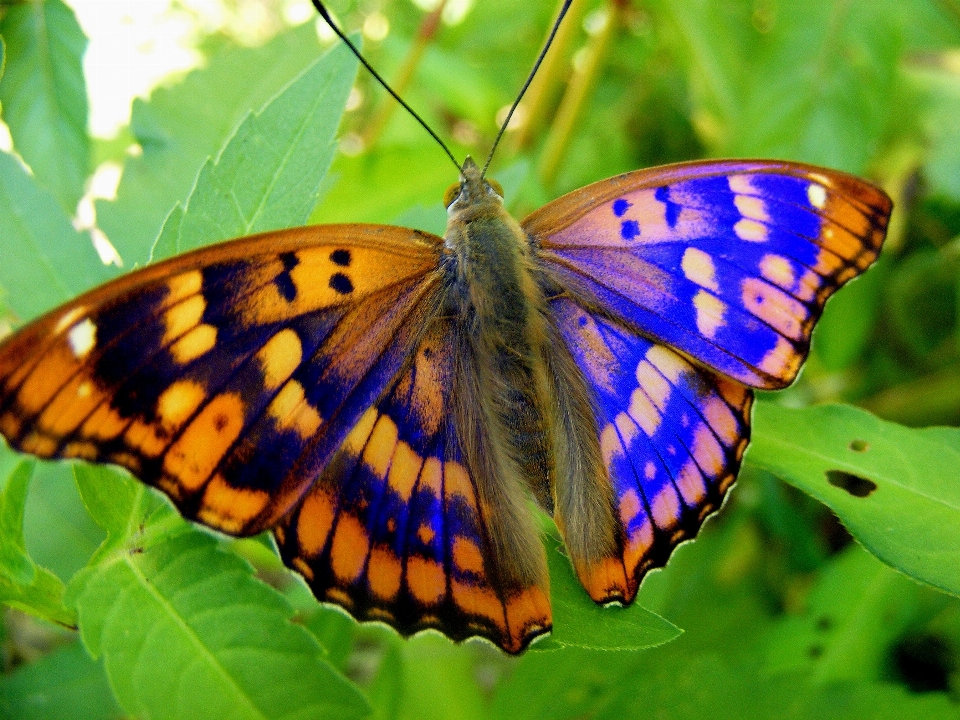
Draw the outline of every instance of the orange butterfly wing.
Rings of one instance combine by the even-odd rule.
[[[510,653],[521,652],[535,638],[552,628],[546,558],[537,532],[520,533],[498,503],[487,498],[490,487],[471,474],[464,459],[465,428],[454,409],[454,393],[465,393],[465,384],[457,378],[461,325],[455,318],[436,319],[418,345],[412,362],[374,407],[365,413],[297,508],[282,523],[276,533],[284,560],[305,576],[317,597],[338,603],[359,618],[385,621],[406,635],[425,628],[438,628],[457,641],[476,634],[488,638]],[[495,527],[526,542],[502,554],[491,536]],[[521,558],[534,571],[510,572]]]
[[[365,225],[294,229],[246,238],[199,250],[137,271],[91,291],[29,325],[0,346],[0,430],[14,448],[46,458],[77,458],[118,464],[167,493],[187,517],[232,534],[252,534],[272,525],[290,509],[364,412],[403,366],[436,305],[440,239],[403,229]]]

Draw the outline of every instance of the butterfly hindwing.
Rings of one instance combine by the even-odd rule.
[[[727,489],[734,482],[748,441],[752,390],[694,364],[666,346],[643,337],[615,321],[591,313],[562,295],[550,303],[558,329],[579,368],[593,399],[604,466],[613,491],[614,511],[620,530],[619,571],[608,562],[578,572],[590,596],[600,602],[616,599],[628,603],[634,598],[641,579],[649,569],[663,565],[678,542],[695,535],[705,517],[719,507]],[[561,521],[569,549],[579,545],[570,533],[587,533],[592,530]]]
[[[850,175],[799,164],[764,161],[721,161],[684,164],[629,173],[577,190],[541,208],[521,224],[539,247],[539,255],[554,284],[642,333],[654,337],[727,376],[754,387],[779,388],[791,382],[807,354],[812,329],[831,293],[875,261],[886,230],[891,201],[882,191]]]
[[[248,534],[272,525],[293,504],[366,409],[403,366],[437,304],[439,239],[399,228],[353,225],[295,229],[231,242],[191,253],[128,275],[91,292],[31,324],[0,348],[0,429],[13,447],[44,457],[75,457],[118,464],[168,493],[185,515],[232,534]]]
[[[498,557],[493,529],[511,521],[494,505],[483,502],[484,486],[465,466],[462,429],[451,412],[452,396],[461,385],[457,380],[456,356],[458,324],[449,318],[435,321],[415,352],[414,360],[380,401],[366,411],[303,500],[276,531],[283,557],[306,577],[318,598],[342,605],[358,618],[385,621],[405,634],[436,627],[455,640],[481,634],[513,654],[524,649],[533,638],[549,630],[551,621],[544,551],[535,532],[532,565],[542,569],[529,577],[506,579],[500,568],[514,559]]]

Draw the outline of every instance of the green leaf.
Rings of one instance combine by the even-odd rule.
[[[960,75],[952,68],[926,64],[906,69],[906,81],[918,90],[922,101],[919,105],[920,115],[919,119],[928,150],[924,159],[924,178],[930,183],[932,194],[945,196],[955,202],[960,201],[960,127],[956,121],[960,110]]]
[[[833,297],[815,329],[813,345],[816,353],[828,370],[837,371],[845,369],[857,360],[869,342],[884,294],[885,282],[889,276],[887,256],[883,255],[880,260],[863,275],[855,279],[840,293]]]
[[[20,461],[6,479],[0,499],[0,574],[13,582],[20,584],[30,584],[35,579],[36,569],[29,557],[26,550],[23,533],[23,520],[28,489],[36,464],[35,460],[24,459]]]
[[[64,581],[68,580],[79,570],[85,566],[105,538],[105,534],[95,523],[86,509],[79,494],[73,464],[58,462],[39,462],[30,485],[29,497],[24,520],[24,531],[26,546],[31,557],[36,563],[49,569]]]
[[[0,151],[0,235],[3,239],[3,261],[0,265],[0,289],[3,293],[3,301],[21,319],[26,320],[70,299],[84,290],[109,278],[112,273],[100,260],[88,233],[79,233],[72,227],[69,217],[49,193],[38,186],[35,180],[12,155]]]
[[[736,156],[751,155],[803,160],[862,173],[876,150],[891,114],[890,104],[901,47],[900,34],[889,16],[877,16],[869,4],[833,2],[811,4],[777,4],[770,32],[763,35],[761,45],[752,56],[746,92],[739,119],[732,129],[731,142],[719,152]]]
[[[417,145],[413,146],[391,147],[355,157],[338,156],[331,173],[337,175],[337,182],[310,216],[310,221],[326,223],[357,222],[392,223],[415,204],[440,207],[444,191],[458,179],[450,161],[434,146]]]
[[[357,61],[344,46],[338,45],[314,63],[260,111],[244,120],[215,161],[208,161],[200,173],[182,217],[171,216],[172,221],[179,223],[178,252],[203,246],[215,241],[303,224],[318,201],[320,184],[332,160],[335,134],[356,72]],[[171,233],[164,229],[161,234],[167,244]]]
[[[155,90],[149,101],[134,100],[131,129],[142,150],[142,156],[127,159],[115,200],[96,202],[98,223],[124,259],[127,267],[146,262],[151,245],[173,205],[186,200],[200,170],[207,158],[215,156],[243,118],[252,110],[258,109],[315,59],[320,51],[312,22],[283,33],[258,49],[231,46],[210,58],[206,68],[191,73],[181,82],[171,87]],[[283,137],[273,137],[271,141],[284,142]]]
[[[132,715],[155,718],[285,718],[360,717],[370,710],[362,694],[323,659],[323,651],[306,630],[290,622],[292,608],[277,592],[253,578],[250,565],[218,548],[216,539],[181,522],[172,530],[166,523],[149,524],[131,536],[129,544],[105,557],[85,579],[76,599],[83,641],[95,656],[103,655],[110,682],[121,705]]]
[[[911,429],[881,420],[854,407],[832,405],[799,410],[782,407],[768,402],[758,402],[754,413],[756,433],[747,455],[748,461],[772,472],[830,507],[859,542],[884,562],[921,581],[960,596],[960,484],[956,470],[960,465],[960,429],[946,428]]]
[[[799,674],[765,677],[757,667],[735,663],[718,648],[715,652],[700,654],[660,654],[656,652],[643,656],[627,675],[619,680],[619,694],[592,716],[598,720],[626,720],[664,717],[673,720],[745,720],[777,718],[796,720],[846,720],[850,718],[869,718],[873,720],[945,720],[956,717],[956,707],[945,693],[913,694],[895,685],[876,682],[820,685]]]
[[[868,681],[884,676],[890,646],[906,629],[921,586],[880,562],[857,545],[851,545],[831,562],[819,576],[806,602],[804,615],[785,617],[773,628],[768,638],[767,669],[773,672],[802,670],[809,673],[815,682]]]
[[[28,487],[36,464],[34,460],[21,460],[13,468],[6,480],[0,500],[0,602],[23,611],[54,622],[69,626],[74,623],[74,614],[63,604],[64,588],[62,581],[47,569],[37,566],[27,554],[23,536],[23,521]]]
[[[0,716],[9,720],[48,720],[52,718],[69,718],[73,720],[101,720],[121,717],[122,712],[114,699],[102,665],[92,660],[80,642],[74,642],[47,655],[36,662],[22,666],[12,673],[0,676]]]
[[[158,496],[152,493],[141,483],[122,470],[111,466],[99,466],[79,462],[71,464],[83,502],[93,520],[108,534],[104,542],[97,552],[101,554],[125,543],[138,532],[140,527],[152,513],[167,506]]]
[[[399,652],[388,649],[384,657],[385,669],[377,677],[372,689],[380,704],[380,718],[396,717],[405,720],[480,720],[486,716],[486,703],[480,688],[474,679],[476,674],[475,647],[472,643],[459,646],[432,633],[424,633],[405,641],[394,640],[387,646],[398,645]]]
[[[83,192],[85,181],[89,173],[90,147],[87,131],[88,106],[82,63],[87,41],[71,9],[58,0],[8,5],[0,29],[7,46],[6,71],[0,83],[0,103],[16,149],[30,166],[39,182],[52,192],[64,210],[72,215]]]
[[[499,720],[554,720],[595,717],[597,708],[608,694],[615,690],[620,679],[643,654],[596,652],[571,647],[552,652],[531,652],[519,658],[510,672],[497,684],[491,704],[490,716]],[[672,714],[666,713],[664,717],[673,718]]]
[[[635,603],[628,608],[600,607],[591,600],[577,580],[567,559],[556,544],[549,540],[548,559],[551,581],[551,601],[553,609],[553,630],[550,637],[534,644],[534,648],[543,650],[569,646],[591,649],[610,650],[633,650],[661,645],[678,637],[683,631],[666,620]]]

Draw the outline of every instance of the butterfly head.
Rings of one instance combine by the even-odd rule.
[[[450,186],[444,194],[444,203],[451,217],[467,208],[478,208],[492,203],[498,206],[502,206],[503,196],[503,190],[500,184],[494,180],[484,178],[481,170],[470,157],[466,157],[462,168],[460,181]]]

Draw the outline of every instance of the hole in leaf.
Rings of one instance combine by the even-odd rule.
[[[900,640],[892,649],[891,658],[895,672],[912,692],[944,692],[951,688],[950,678],[957,666],[957,660],[954,653],[949,646],[942,638],[930,635],[908,637]]]
[[[869,443],[863,440],[856,439],[851,442],[849,446],[850,450],[860,453],[869,450]]]
[[[826,471],[826,476],[829,483],[834,486],[844,490],[853,496],[862,498],[868,496],[879,487],[873,481],[844,471],[834,470]]]

